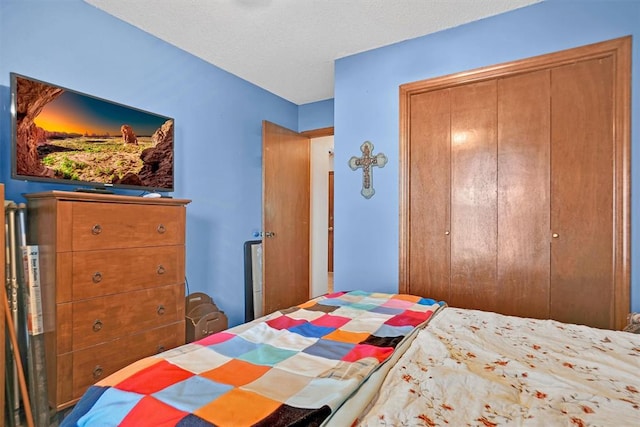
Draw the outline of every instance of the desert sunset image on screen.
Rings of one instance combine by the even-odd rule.
[[[173,119],[143,111],[21,76],[15,75],[14,176],[27,179],[67,181],[77,183],[163,190],[173,190]]]

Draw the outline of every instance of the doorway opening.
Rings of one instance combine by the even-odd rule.
[[[311,197],[310,210],[310,297],[315,297],[333,291],[333,168],[334,136],[330,135],[311,138],[310,168],[311,174],[310,193]]]

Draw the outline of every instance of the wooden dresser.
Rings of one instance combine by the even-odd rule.
[[[39,245],[49,401],[58,411],[75,404],[89,386],[128,364],[147,356],[184,344],[185,340],[184,284],[185,280],[185,219],[188,200],[53,191],[25,195],[28,201],[29,243]]]

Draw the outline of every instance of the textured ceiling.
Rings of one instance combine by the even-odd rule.
[[[88,3],[216,66],[297,104],[301,104],[333,98],[334,60],[346,56],[435,32],[541,1],[537,0],[83,0]]]

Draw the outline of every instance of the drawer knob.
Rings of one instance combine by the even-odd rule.
[[[159,345],[157,348],[157,353],[161,353],[165,351],[165,347],[163,345]]]
[[[103,323],[98,319],[94,322],[93,326],[93,330],[94,332],[98,332],[102,329]]]
[[[166,228],[163,224],[159,224],[157,228],[157,232],[160,234],[164,234],[166,232]]]
[[[93,229],[91,231],[93,235],[98,235],[101,233],[102,229],[100,224],[96,224],[91,228]]]
[[[102,275],[101,272],[97,271],[99,272],[95,272],[92,277],[92,281],[95,283],[100,283],[102,279]]]
[[[157,273],[158,275],[162,275],[165,274],[166,270],[163,265],[159,265],[157,269]]]
[[[99,365],[97,365],[94,369],[92,373],[93,374],[93,378],[96,379],[100,378],[103,374],[103,368]]]
[[[157,309],[157,314],[159,315],[163,315],[165,312],[165,307],[163,305],[159,305]]]

